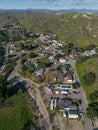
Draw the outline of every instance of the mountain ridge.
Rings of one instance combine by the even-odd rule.
[[[63,13],[66,12],[64,13],[69,12],[83,12],[94,13],[98,13],[98,10],[88,9],[66,9],[58,10],[44,9],[33,9],[29,8],[31,9],[0,9],[0,13],[13,12],[14,13],[27,12],[61,12]]]

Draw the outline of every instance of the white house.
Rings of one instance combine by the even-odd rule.
[[[66,91],[61,91],[61,95],[62,94],[68,95],[68,92]]]
[[[66,59],[62,58],[60,58],[59,61],[61,63],[65,63],[66,61]]]
[[[77,119],[79,116],[77,111],[75,110],[70,110],[68,111],[64,110],[63,113],[63,117],[66,117],[68,113],[68,117],[71,119]]]

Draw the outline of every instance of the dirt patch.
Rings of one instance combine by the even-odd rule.
[[[76,119],[75,120],[63,118],[63,117],[62,113],[58,113],[54,118],[53,126],[53,130],[84,130],[84,126],[83,122]]]

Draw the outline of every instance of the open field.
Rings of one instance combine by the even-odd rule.
[[[0,109],[0,130],[22,130],[20,129],[24,128],[25,124],[30,121],[32,121],[34,123],[33,117],[31,109],[27,103],[27,102],[29,98],[27,94],[28,93],[23,93],[25,94],[16,95],[6,100],[10,100],[12,102],[13,106],[11,107],[6,108],[2,109]]]
[[[98,90],[98,86],[97,88],[98,84],[97,82],[98,78],[98,58],[93,58],[89,59],[83,63],[81,64],[76,64],[77,72],[79,76],[81,83],[85,92],[87,96],[88,99],[89,94],[95,91],[96,90]],[[83,76],[87,73],[89,72],[94,72],[96,75],[96,82],[93,84],[89,86],[85,85],[84,81],[83,80]]]

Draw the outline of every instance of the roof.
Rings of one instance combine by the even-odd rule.
[[[70,74],[65,74],[64,77],[64,79],[68,80],[72,80],[72,75]]]
[[[71,98],[61,98],[63,99],[59,99],[58,104],[59,109],[62,110],[67,110],[65,109],[73,110],[77,110],[77,106],[76,105]]]
[[[78,118],[79,117],[78,114],[77,110],[69,110],[68,115],[69,113],[69,118]]]
[[[57,87],[59,89],[67,89],[68,90],[72,88],[72,86],[68,84],[58,84]]]
[[[78,115],[78,114],[77,110],[69,110],[69,114],[74,115]]]

